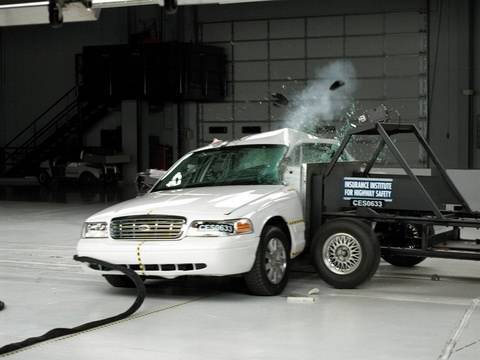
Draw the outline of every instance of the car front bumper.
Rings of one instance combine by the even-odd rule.
[[[247,272],[252,268],[255,258],[259,237],[253,234],[223,237],[186,237],[177,241],[154,240],[141,241],[137,240],[90,239],[80,239],[77,248],[77,255],[91,257],[115,264],[125,265],[134,270],[140,275],[170,278],[187,275],[219,276],[239,274]],[[88,272],[105,275],[110,274],[117,274],[117,272],[103,269],[95,269],[87,264],[83,264],[83,268]]]

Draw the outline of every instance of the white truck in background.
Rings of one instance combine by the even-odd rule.
[[[219,276],[242,275],[250,292],[257,295],[278,295],[287,283],[290,260],[303,252],[306,243],[304,210],[305,182],[301,164],[311,162],[329,162],[338,145],[338,141],[319,137],[291,129],[281,129],[249,136],[230,142],[218,141],[208,146],[192,151],[177,161],[145,195],[112,206],[89,217],[84,224],[77,250],[78,256],[87,256],[122,265],[134,270],[145,279],[150,277],[171,278],[187,275]],[[84,265],[87,271],[103,275],[110,284],[117,287],[127,287],[132,285],[129,279],[117,273],[92,265]]]
[[[54,178],[61,179],[78,181],[79,184],[83,186],[90,186],[102,183],[107,184],[112,184],[117,182],[120,177],[120,173],[119,169],[116,165],[90,161],[83,159],[79,161],[67,161],[60,158],[52,160],[46,160],[41,163],[39,167],[38,180],[41,185],[48,185]],[[84,158],[82,154],[80,158]]]

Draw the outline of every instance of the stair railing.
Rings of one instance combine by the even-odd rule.
[[[66,119],[68,114],[75,110],[80,114],[81,112],[81,106],[78,100],[79,90],[78,86],[74,86],[47,108],[3,147],[4,153],[4,164],[8,166],[16,162],[20,156],[25,156],[29,151],[33,150],[41,143],[47,132],[54,127],[59,128],[61,122]]]

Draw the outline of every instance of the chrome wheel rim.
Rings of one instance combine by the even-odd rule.
[[[361,246],[357,239],[350,234],[342,233],[337,233],[330,236],[326,241],[323,247],[323,260],[328,269],[334,273],[340,275],[347,275],[353,273],[360,265],[362,258],[362,251]]]
[[[271,238],[267,244],[265,252],[265,267],[266,275],[269,281],[273,284],[278,284],[281,282],[285,275],[287,267],[287,255],[286,250],[281,240],[277,238]]]

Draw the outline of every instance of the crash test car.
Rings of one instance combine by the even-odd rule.
[[[294,129],[281,129],[249,136],[233,141],[217,141],[205,147],[190,152],[177,161],[145,195],[118,204],[92,215],[85,221],[77,250],[78,256],[86,256],[125,266],[137,272],[144,279],[152,277],[171,278],[188,275],[220,276],[242,275],[250,292],[257,295],[272,295],[280,293],[286,285],[290,260],[300,254],[305,249],[304,182],[301,175],[302,164],[312,162],[328,162],[339,145],[337,140],[317,137]],[[84,265],[86,271],[103,275],[110,284],[117,287],[125,287],[133,285],[127,277],[96,265]]]

